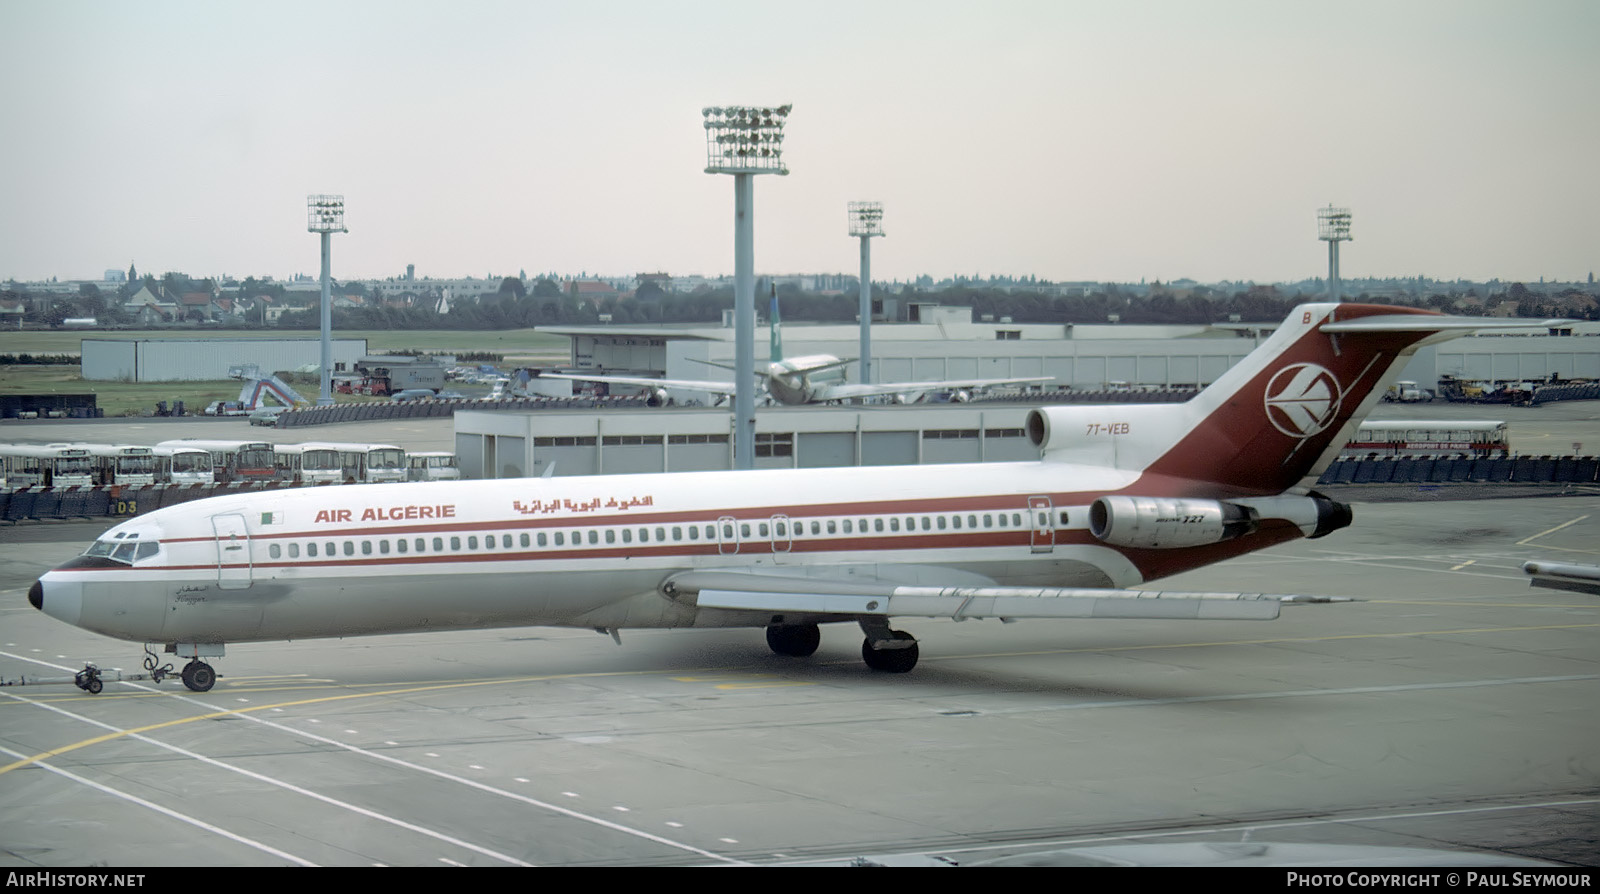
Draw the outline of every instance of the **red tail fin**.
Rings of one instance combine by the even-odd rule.
[[[1146,476],[1206,484],[1240,494],[1279,494],[1299,484],[1308,476],[1319,475],[1401,370],[1403,361],[1423,343],[1466,334],[1474,329],[1505,325],[1505,321],[1452,317],[1412,308],[1354,304],[1300,305],[1270,339],[1184,407],[1186,431],[1145,468]],[[1172,481],[1161,483],[1162,492],[1173,493],[1191,489]],[[1545,325],[1540,321],[1522,321],[1531,325]]]

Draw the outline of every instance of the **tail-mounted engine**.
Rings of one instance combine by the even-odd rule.
[[[1307,538],[1319,537],[1350,524],[1352,515],[1349,507],[1318,494],[1303,496],[1288,495],[1223,501],[1186,498],[1119,496],[1100,497],[1090,505],[1089,529],[1092,535],[1106,544],[1130,548],[1183,548],[1219,543],[1255,532],[1264,520],[1285,521],[1300,528]]]

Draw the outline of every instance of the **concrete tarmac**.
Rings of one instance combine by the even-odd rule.
[[[1434,849],[1600,866],[1600,606],[1592,595],[1530,589],[1518,566],[1528,558],[1600,563],[1600,495],[1434,503],[1357,504],[1355,526],[1323,539],[1290,544],[1165,581],[1168,587],[1359,596],[1361,603],[1289,607],[1277,622],[1066,621],[902,623],[922,640],[922,663],[908,675],[873,674],[861,664],[855,625],[825,626],[820,651],[806,660],[770,654],[759,630],[623,631],[621,647],[592,631],[536,628],[229,646],[215,690],[196,695],[176,683],[111,683],[96,697],[61,683],[0,689],[0,863],[8,867],[339,865],[708,865],[842,863],[864,854],[971,862],[1092,844],[1269,841]],[[68,675],[88,662],[138,672],[141,647],[70,628],[29,607],[24,592],[36,575],[80,551],[104,525],[76,522],[0,528],[0,676]]]
[[[1361,597],[1357,604],[1289,607],[1278,622],[1059,621],[902,623],[922,640],[922,663],[907,676],[876,675],[861,664],[855,625],[826,626],[818,654],[798,660],[771,655],[759,630],[623,631],[621,647],[590,631],[539,628],[230,646],[214,690],[195,695],[176,683],[111,683],[96,697],[63,683],[0,688],[0,858],[5,867],[337,865],[705,865],[842,863],[867,854],[968,863],[1093,844],[1267,841],[1433,849],[1600,866],[1600,596],[1530,589],[1518,566],[1529,558],[1600,564],[1600,495],[1577,490],[1554,496],[1441,503],[1358,503],[1353,527],[1163,581],[1165,588],[1312,593]],[[0,678],[68,676],[88,662],[139,673],[140,647],[70,628],[30,608],[24,592],[37,575],[76,554],[108,524],[98,521],[0,526]],[[448,418],[277,430],[230,419],[6,421],[0,441],[155,441],[183,437],[382,441],[413,449],[454,449]],[[1600,449],[1600,405],[1577,402],[1533,408],[1382,404],[1373,418],[1506,419],[1522,453]]]

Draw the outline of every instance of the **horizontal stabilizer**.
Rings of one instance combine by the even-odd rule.
[[[1430,332],[1474,331],[1488,329],[1528,329],[1549,328],[1569,325],[1572,321],[1564,319],[1512,319],[1462,316],[1422,315],[1408,313],[1370,316],[1322,324],[1321,331],[1328,333]]]
[[[1531,585],[1536,587],[1565,590],[1587,594],[1600,595],[1600,566],[1544,562],[1526,562],[1522,567],[1525,573],[1532,577]]]

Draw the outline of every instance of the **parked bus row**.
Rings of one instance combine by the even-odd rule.
[[[216,484],[260,482],[291,482],[295,484],[360,483],[459,479],[460,473],[453,453],[428,451],[408,454],[394,445],[326,442],[279,445],[255,441],[183,439],[162,442],[154,446],[95,444],[0,445],[0,487],[140,486],[156,484]]]

